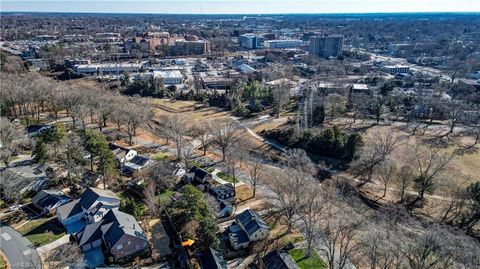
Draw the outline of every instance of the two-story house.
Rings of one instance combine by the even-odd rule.
[[[120,200],[116,194],[111,191],[97,188],[87,188],[78,199],[65,204],[57,208],[57,218],[69,231],[69,225],[82,220],[89,222],[94,222],[99,221],[108,210],[114,208],[118,208],[120,204]]]
[[[260,216],[255,210],[248,209],[237,215],[235,219],[235,223],[228,227],[229,240],[234,250],[237,250],[248,247],[250,242],[259,241],[264,239],[269,236],[269,229],[268,225],[264,222]]]
[[[149,248],[147,238],[140,226],[133,216],[126,213],[122,212],[115,208],[108,211],[101,220],[89,224],[80,232],[76,234],[76,238],[79,245],[83,251],[87,251],[96,247],[103,245],[107,251],[111,254],[116,261],[126,258],[144,251]]]

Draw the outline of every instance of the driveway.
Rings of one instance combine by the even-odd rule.
[[[41,264],[39,256],[37,252],[28,239],[23,236],[18,232],[11,227],[0,221],[0,249],[5,255],[12,269],[28,269],[26,268],[42,269]]]

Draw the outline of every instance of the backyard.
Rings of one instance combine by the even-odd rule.
[[[50,243],[56,240],[65,235],[65,230],[54,216],[49,218],[43,218],[32,220],[18,228],[17,227],[17,231],[24,235],[28,239],[32,242],[33,245],[37,247],[46,244]]]
[[[304,249],[300,249],[296,248],[289,251],[290,254],[301,269],[306,269],[315,268],[317,269],[326,268],[326,267],[325,263],[321,260],[317,253],[314,251],[310,257],[306,258],[306,250]]]

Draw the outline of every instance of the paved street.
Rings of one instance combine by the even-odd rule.
[[[0,248],[7,258],[11,269],[20,269],[33,268],[38,269],[42,268],[38,253],[32,245],[30,241],[24,237],[18,232],[11,227],[0,221]]]

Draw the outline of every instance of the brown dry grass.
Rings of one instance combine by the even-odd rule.
[[[479,179],[478,178],[478,174],[480,174],[480,150],[476,150],[475,152],[461,155],[455,154],[447,169],[444,174],[445,184],[438,189],[439,192],[448,192],[452,186],[465,187]],[[372,134],[375,132],[385,133],[390,131],[395,132],[398,136],[402,137],[403,141],[394,151],[391,156],[398,167],[409,165],[407,155],[408,149],[419,144],[421,147],[430,148],[431,146],[426,143],[428,137],[417,135],[413,136],[406,132],[397,128],[389,126],[376,126],[369,129],[363,137],[366,144],[368,144],[372,138]],[[454,144],[450,141],[448,147],[440,149],[440,152],[447,155],[452,154],[461,148],[457,144],[468,144],[471,140],[467,138],[465,139],[457,139]]]

